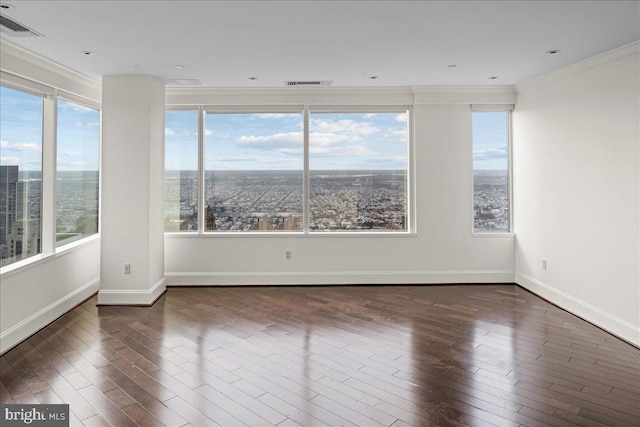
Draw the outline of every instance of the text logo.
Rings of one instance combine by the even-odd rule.
[[[20,426],[49,427],[69,427],[69,404],[0,404],[0,424],[7,427]]]

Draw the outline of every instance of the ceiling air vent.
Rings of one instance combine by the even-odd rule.
[[[324,86],[331,85],[333,81],[285,81],[285,86]]]
[[[0,32],[4,33],[10,36],[19,37],[41,37],[42,35],[27,27],[3,15],[0,15]]]

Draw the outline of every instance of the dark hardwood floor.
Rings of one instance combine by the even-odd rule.
[[[151,307],[96,307],[96,298],[86,301],[0,358],[0,402],[5,403],[70,403],[71,426],[249,425],[308,426],[503,425],[552,426],[640,426],[640,350],[561,310],[514,285],[425,286],[172,288]]]

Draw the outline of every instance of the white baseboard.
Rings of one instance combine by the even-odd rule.
[[[186,286],[201,285],[206,286],[235,285],[336,285],[379,284],[423,284],[456,283],[513,283],[515,279],[513,270],[464,270],[458,271],[452,270],[448,271],[343,271],[305,272],[256,272],[252,273],[240,272],[166,272],[167,286]]]
[[[571,313],[576,315],[593,324],[621,338],[640,347],[640,327],[632,324],[618,317],[599,308],[548,285],[528,275],[521,273],[516,273],[516,283],[528,290],[546,299]]]
[[[66,313],[98,291],[100,284],[100,278],[95,278],[69,294],[63,297],[5,331],[0,334],[0,354],[4,353],[47,325]]]
[[[135,290],[121,289],[111,290],[113,289],[101,290],[98,293],[98,305],[140,305],[144,306],[154,304],[152,303],[166,291],[166,280],[164,277],[148,290]]]

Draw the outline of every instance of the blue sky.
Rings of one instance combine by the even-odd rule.
[[[41,97],[16,91],[5,87],[0,87],[0,165],[18,165],[20,170],[41,170],[42,164],[42,110],[43,102]]]
[[[205,170],[303,170],[303,113],[233,114],[221,114],[209,113],[205,120]],[[370,113],[340,114],[312,113],[310,117],[310,166],[312,170],[335,169],[405,169],[407,164],[406,113]],[[194,170],[197,165],[197,111],[168,111],[165,130],[166,144],[166,169]]]
[[[508,112],[473,112],[473,158],[474,169],[479,170],[508,170]]]
[[[0,86],[0,165],[18,165],[21,170],[42,170],[42,114],[43,102],[41,97]],[[100,117],[99,111],[60,99],[58,103],[58,170],[98,170],[99,165]]]
[[[98,170],[99,164],[100,120],[100,111],[64,100],[59,98],[58,105],[57,170]]]

